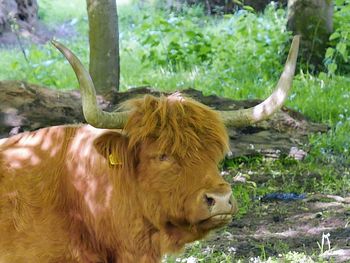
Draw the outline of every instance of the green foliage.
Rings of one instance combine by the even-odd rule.
[[[81,19],[86,17],[86,0],[71,0],[67,1],[57,0],[38,0],[39,12],[39,18],[46,23],[51,24],[55,24],[65,22],[69,20],[74,20]]]
[[[239,204],[239,210],[237,215],[235,216],[238,218],[246,214],[249,210],[253,203],[252,201],[256,195],[256,184],[251,181],[246,182],[248,183],[240,184],[235,184],[232,190],[233,194],[237,200]]]
[[[253,200],[268,193],[277,192],[310,193],[315,192],[330,193],[343,195],[350,191],[350,182],[345,182],[350,180],[349,170],[340,165],[336,166],[326,163],[317,163],[311,158],[303,162],[298,162],[291,159],[286,159],[282,156],[281,159],[275,160],[263,159],[258,163],[252,162],[248,159],[240,163],[239,167],[231,167],[230,170],[232,175],[249,175],[247,180],[243,185],[239,184],[235,184],[233,191],[237,193],[242,214],[252,205]]]
[[[344,164],[350,164],[350,139],[349,135],[350,125],[350,79],[345,77],[337,76],[329,78],[326,74],[322,73],[317,77],[302,74],[298,76],[294,82],[293,92],[287,104],[302,112],[313,121],[327,123],[330,127],[329,133],[312,135],[310,139],[312,145],[310,158],[318,161],[323,160],[327,162],[340,162]]]
[[[285,29],[286,20],[285,11],[270,5],[263,14],[259,15],[243,10],[233,15],[227,15],[222,19],[206,17],[196,11],[187,11],[191,16],[185,14],[161,12],[155,13],[149,9],[147,15],[135,17],[132,22],[133,27],[129,27],[122,32],[123,39],[122,44],[122,79],[130,76],[124,76],[123,71],[129,74],[134,72],[127,70],[123,70],[123,67],[132,68],[136,66],[138,70],[133,82],[138,83],[145,77],[143,84],[149,85],[161,89],[180,89],[186,87],[193,86],[209,94],[213,93],[223,96],[241,98],[250,98],[264,96],[269,93],[282,69],[284,59],[288,50],[290,34]],[[152,79],[155,73],[158,72],[156,79]],[[130,18],[123,18],[122,21],[128,20],[130,23]],[[134,65],[130,65],[133,60]]]
[[[269,93],[274,81],[278,76],[281,71],[288,47],[289,34],[285,29],[285,11],[281,9],[277,9],[271,4],[265,11],[264,15],[258,15],[243,10],[231,16],[227,16],[221,21],[211,28],[214,35],[212,39],[214,48],[214,56],[212,66],[205,69],[201,82],[198,86],[207,93],[215,93],[222,96],[240,98],[247,98],[260,97]]]
[[[19,50],[15,49],[10,51],[6,50],[0,50],[0,56],[3,58],[1,66],[2,70],[0,74],[0,79],[16,79],[25,80],[31,83],[35,83],[46,86],[64,89],[73,89],[77,87],[77,82],[74,74],[68,64],[59,51],[49,44],[43,46],[33,45],[28,46],[23,51],[25,55]],[[75,46],[72,42],[69,45],[83,61],[87,56],[86,50],[81,48],[80,46]]]
[[[190,19],[184,16],[171,14],[165,16],[163,15],[154,16],[144,15],[144,19],[143,22],[136,31],[136,32],[139,37],[139,41],[143,49],[141,60],[143,62],[148,62],[155,65],[168,68],[175,71],[180,68],[188,69],[193,65],[197,65],[204,62],[210,63],[212,55],[211,36],[203,33],[203,29],[198,24],[199,19]]]
[[[335,0],[334,23],[334,33],[330,37],[330,45],[332,46],[327,49],[325,57],[325,65],[327,66],[328,72],[331,76],[338,72],[347,74],[350,70],[350,20],[350,0]]]
[[[309,158],[314,160],[315,162],[320,161],[337,165],[341,165],[350,166],[350,137],[349,139],[350,123],[349,118],[345,121],[340,121],[330,128],[329,132],[325,134],[316,134],[310,135],[310,142],[312,146]]]

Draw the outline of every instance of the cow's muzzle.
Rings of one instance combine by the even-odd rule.
[[[203,213],[200,220],[196,224],[202,229],[208,229],[208,230],[220,227],[225,225],[231,222],[233,218],[233,216],[237,213],[238,209],[237,203],[233,196],[231,190],[226,190],[224,191],[223,190],[216,192],[209,192],[203,193],[201,199],[202,205],[201,205]]]
[[[215,218],[222,219],[232,217],[237,211],[237,203],[235,199],[233,198],[231,190],[223,193],[216,193],[214,192],[210,193],[205,193],[203,199],[206,204],[210,214],[210,218],[215,219]]]

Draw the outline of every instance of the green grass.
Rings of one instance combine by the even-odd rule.
[[[28,82],[46,86],[51,88],[68,89],[73,89],[77,87],[77,82],[75,76],[68,63],[59,52],[49,43],[42,46],[32,45],[25,47],[26,59],[22,52],[17,46],[12,49],[0,49],[0,55],[1,59],[0,64],[1,71],[0,76],[0,80],[10,79],[15,80],[24,80]],[[60,41],[69,45],[80,58],[85,65],[87,64],[87,52],[86,48],[80,48],[83,46],[83,42],[68,42],[60,40]]]
[[[70,1],[64,0],[38,0],[39,10],[39,16],[41,20],[47,24],[52,25],[59,23],[68,22],[66,21],[74,20],[85,19],[87,15],[86,6],[86,0],[68,0]]]
[[[282,70],[289,45],[290,33],[285,30],[286,14],[284,10],[276,10],[271,6],[261,15],[245,11],[223,17],[206,17],[200,7],[190,8],[181,13],[171,13],[157,9],[153,6],[133,4],[119,6],[121,58],[121,90],[147,85],[159,90],[170,91],[192,88],[211,94],[238,99],[266,97],[274,87]],[[299,69],[296,75],[292,92],[287,103],[288,106],[301,112],[311,120],[328,124],[330,128],[328,133],[310,135],[311,150],[306,160],[298,162],[285,159],[271,161],[260,158],[248,158],[232,161],[228,164],[233,174],[237,172],[250,175],[251,183],[235,186],[234,191],[240,202],[240,215],[244,215],[252,203],[252,197],[275,191],[306,192],[319,192],[346,195],[350,194],[350,135],[350,77],[321,72],[317,75],[311,75]],[[23,80],[56,89],[71,89],[77,87],[77,82],[71,68],[58,51],[48,44],[42,45],[28,45],[24,47],[28,62],[17,47],[0,49],[0,80],[11,79]],[[74,37],[60,40],[76,53],[86,66],[88,64],[87,21],[85,0],[39,0],[39,14],[45,24],[54,27],[62,23],[69,23],[77,29]],[[163,262],[235,262],[233,256],[211,251],[200,242],[194,242],[182,256],[169,257]],[[306,255],[291,252],[283,254],[286,262],[320,262]],[[282,262],[277,258],[269,258],[263,255],[263,247],[261,256],[253,262]],[[261,173],[269,179],[257,185],[253,182]]]

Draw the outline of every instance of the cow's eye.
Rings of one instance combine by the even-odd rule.
[[[165,154],[161,154],[160,156],[159,154],[159,160],[162,161],[166,161],[170,158]]]

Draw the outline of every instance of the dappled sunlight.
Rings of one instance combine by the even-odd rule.
[[[71,175],[70,179],[75,189],[82,195],[87,206],[89,210],[94,217],[98,216],[107,210],[111,206],[111,202],[113,187],[108,177],[108,174],[103,174],[103,172],[97,177],[95,177],[95,174],[91,174],[92,168],[87,167],[83,164],[79,164],[74,161],[67,164],[68,171],[71,171]]]
[[[86,202],[91,212],[95,217],[100,214],[101,214],[109,209],[111,205],[111,201],[113,186],[109,185],[103,188],[105,189],[100,189],[100,185],[98,184],[97,180],[91,180],[87,182],[87,186],[88,184],[87,190],[84,195],[84,199]],[[98,200],[101,199],[103,200]]]
[[[19,147],[21,148],[16,148],[7,150],[6,154],[4,159],[10,164],[12,168],[17,169],[21,168],[23,165],[23,163],[29,164],[30,166],[34,166],[39,164],[41,160],[32,150],[24,147]]]
[[[259,239],[276,238],[294,238],[299,237],[301,233],[304,235],[306,234],[311,236],[312,235],[318,235],[326,232],[330,232],[331,230],[335,228],[336,227],[311,227],[306,225],[304,226],[285,226],[289,228],[284,231],[278,232],[272,232],[265,227],[261,226],[252,237]]]
[[[99,135],[107,131],[103,129],[96,129],[88,125],[81,127],[74,137],[71,138],[67,154],[68,161],[65,164],[70,175],[69,179],[77,191],[82,195],[89,210],[95,218],[110,208],[113,188],[109,172],[109,166],[105,159],[101,155],[97,153],[93,143],[94,139]],[[99,164],[100,168],[95,167],[96,164]],[[90,160],[85,162],[81,160]],[[96,174],[96,169],[98,170],[98,174]]]
[[[42,162],[47,162],[51,158],[55,158],[58,153],[62,148],[62,139],[59,138],[64,137],[65,130],[54,127],[50,129],[42,129],[32,133],[23,133],[16,136],[11,137],[7,139],[2,139],[0,143],[0,158],[10,165],[11,168],[16,169],[32,167],[39,165]]]
[[[245,256],[250,253],[256,255],[261,252],[261,246],[269,255],[278,254],[283,254],[286,248],[290,251],[305,253],[309,255],[316,252],[323,257],[327,258],[335,258],[335,262],[344,255],[345,260],[349,258],[348,250],[350,238],[349,217],[348,212],[350,208],[350,196],[339,196],[323,194],[309,194],[306,198],[301,201],[294,201],[286,202],[280,201],[263,203],[252,208],[247,214],[233,222],[229,237],[222,238],[221,242],[226,242],[234,246],[236,250],[235,255],[241,256]],[[333,254],[322,253],[327,250],[332,251],[338,251]],[[321,244],[325,241],[326,236],[328,244],[321,248]],[[217,240],[212,242],[217,245]]]
[[[321,255],[325,258],[336,257],[338,261],[339,262],[348,262],[348,261],[350,257],[350,249],[334,249],[336,250],[331,250],[327,251]],[[333,262],[332,260],[331,262]]]
[[[52,181],[58,172],[67,171],[67,176],[66,187],[72,185],[81,195],[88,209],[93,216],[97,217],[111,207],[111,203],[113,188],[108,171],[109,167],[104,158],[95,151],[93,144],[94,136],[102,133],[106,130],[100,129],[95,129],[88,125],[78,128],[79,126],[72,125],[70,126],[60,126],[41,129],[37,131],[28,133],[24,133],[0,140],[0,162],[7,165],[0,168],[5,170],[4,176],[8,176],[9,180],[5,178],[2,195],[13,204],[18,198],[22,198],[14,189],[21,184],[25,185],[29,182],[33,182],[41,190],[46,193],[45,187],[52,183],[56,184],[58,182]],[[102,168],[94,167],[96,161]],[[95,169],[98,174],[91,172]],[[81,160],[90,160],[85,162]]]
[[[279,223],[279,231],[274,230],[276,226],[275,223],[273,228],[270,224],[263,224],[258,227],[252,235],[253,237],[258,239],[277,238],[297,238],[303,235],[312,236],[317,236],[323,233],[327,233],[337,229],[346,227],[341,219],[336,217],[334,218],[327,219],[327,208],[333,208],[332,212],[340,215],[345,213],[350,207],[350,205],[347,205],[335,202],[326,203],[324,202],[317,202],[310,205],[312,212],[301,212],[300,214],[292,215],[288,217],[281,223]],[[317,225],[313,225],[313,221],[318,218],[320,216],[320,221]],[[323,210],[325,214],[325,219],[321,220],[322,214]],[[294,222],[298,222],[298,224],[294,224]]]
[[[91,138],[92,132],[94,136],[96,136],[105,132],[107,130],[103,129],[98,129],[98,130],[89,125],[85,125],[87,126],[82,126],[79,130],[79,132],[74,135],[70,141],[69,152],[74,153],[79,152],[79,158],[83,157],[88,159],[90,155],[91,157],[91,151],[95,150],[94,149],[93,145],[91,142],[96,137],[92,137]]]
[[[79,152],[79,156],[82,157],[88,158],[89,154],[91,150],[91,147],[87,147],[87,139],[88,141],[87,135],[83,133],[78,133],[80,134],[76,134],[76,135],[70,146],[70,148],[69,150],[73,152]],[[85,146],[85,147],[82,146],[86,145]]]
[[[326,202],[328,203],[322,202],[316,202],[313,206],[315,207],[313,208],[320,209],[325,209],[333,207],[344,207],[344,205],[338,202]]]

